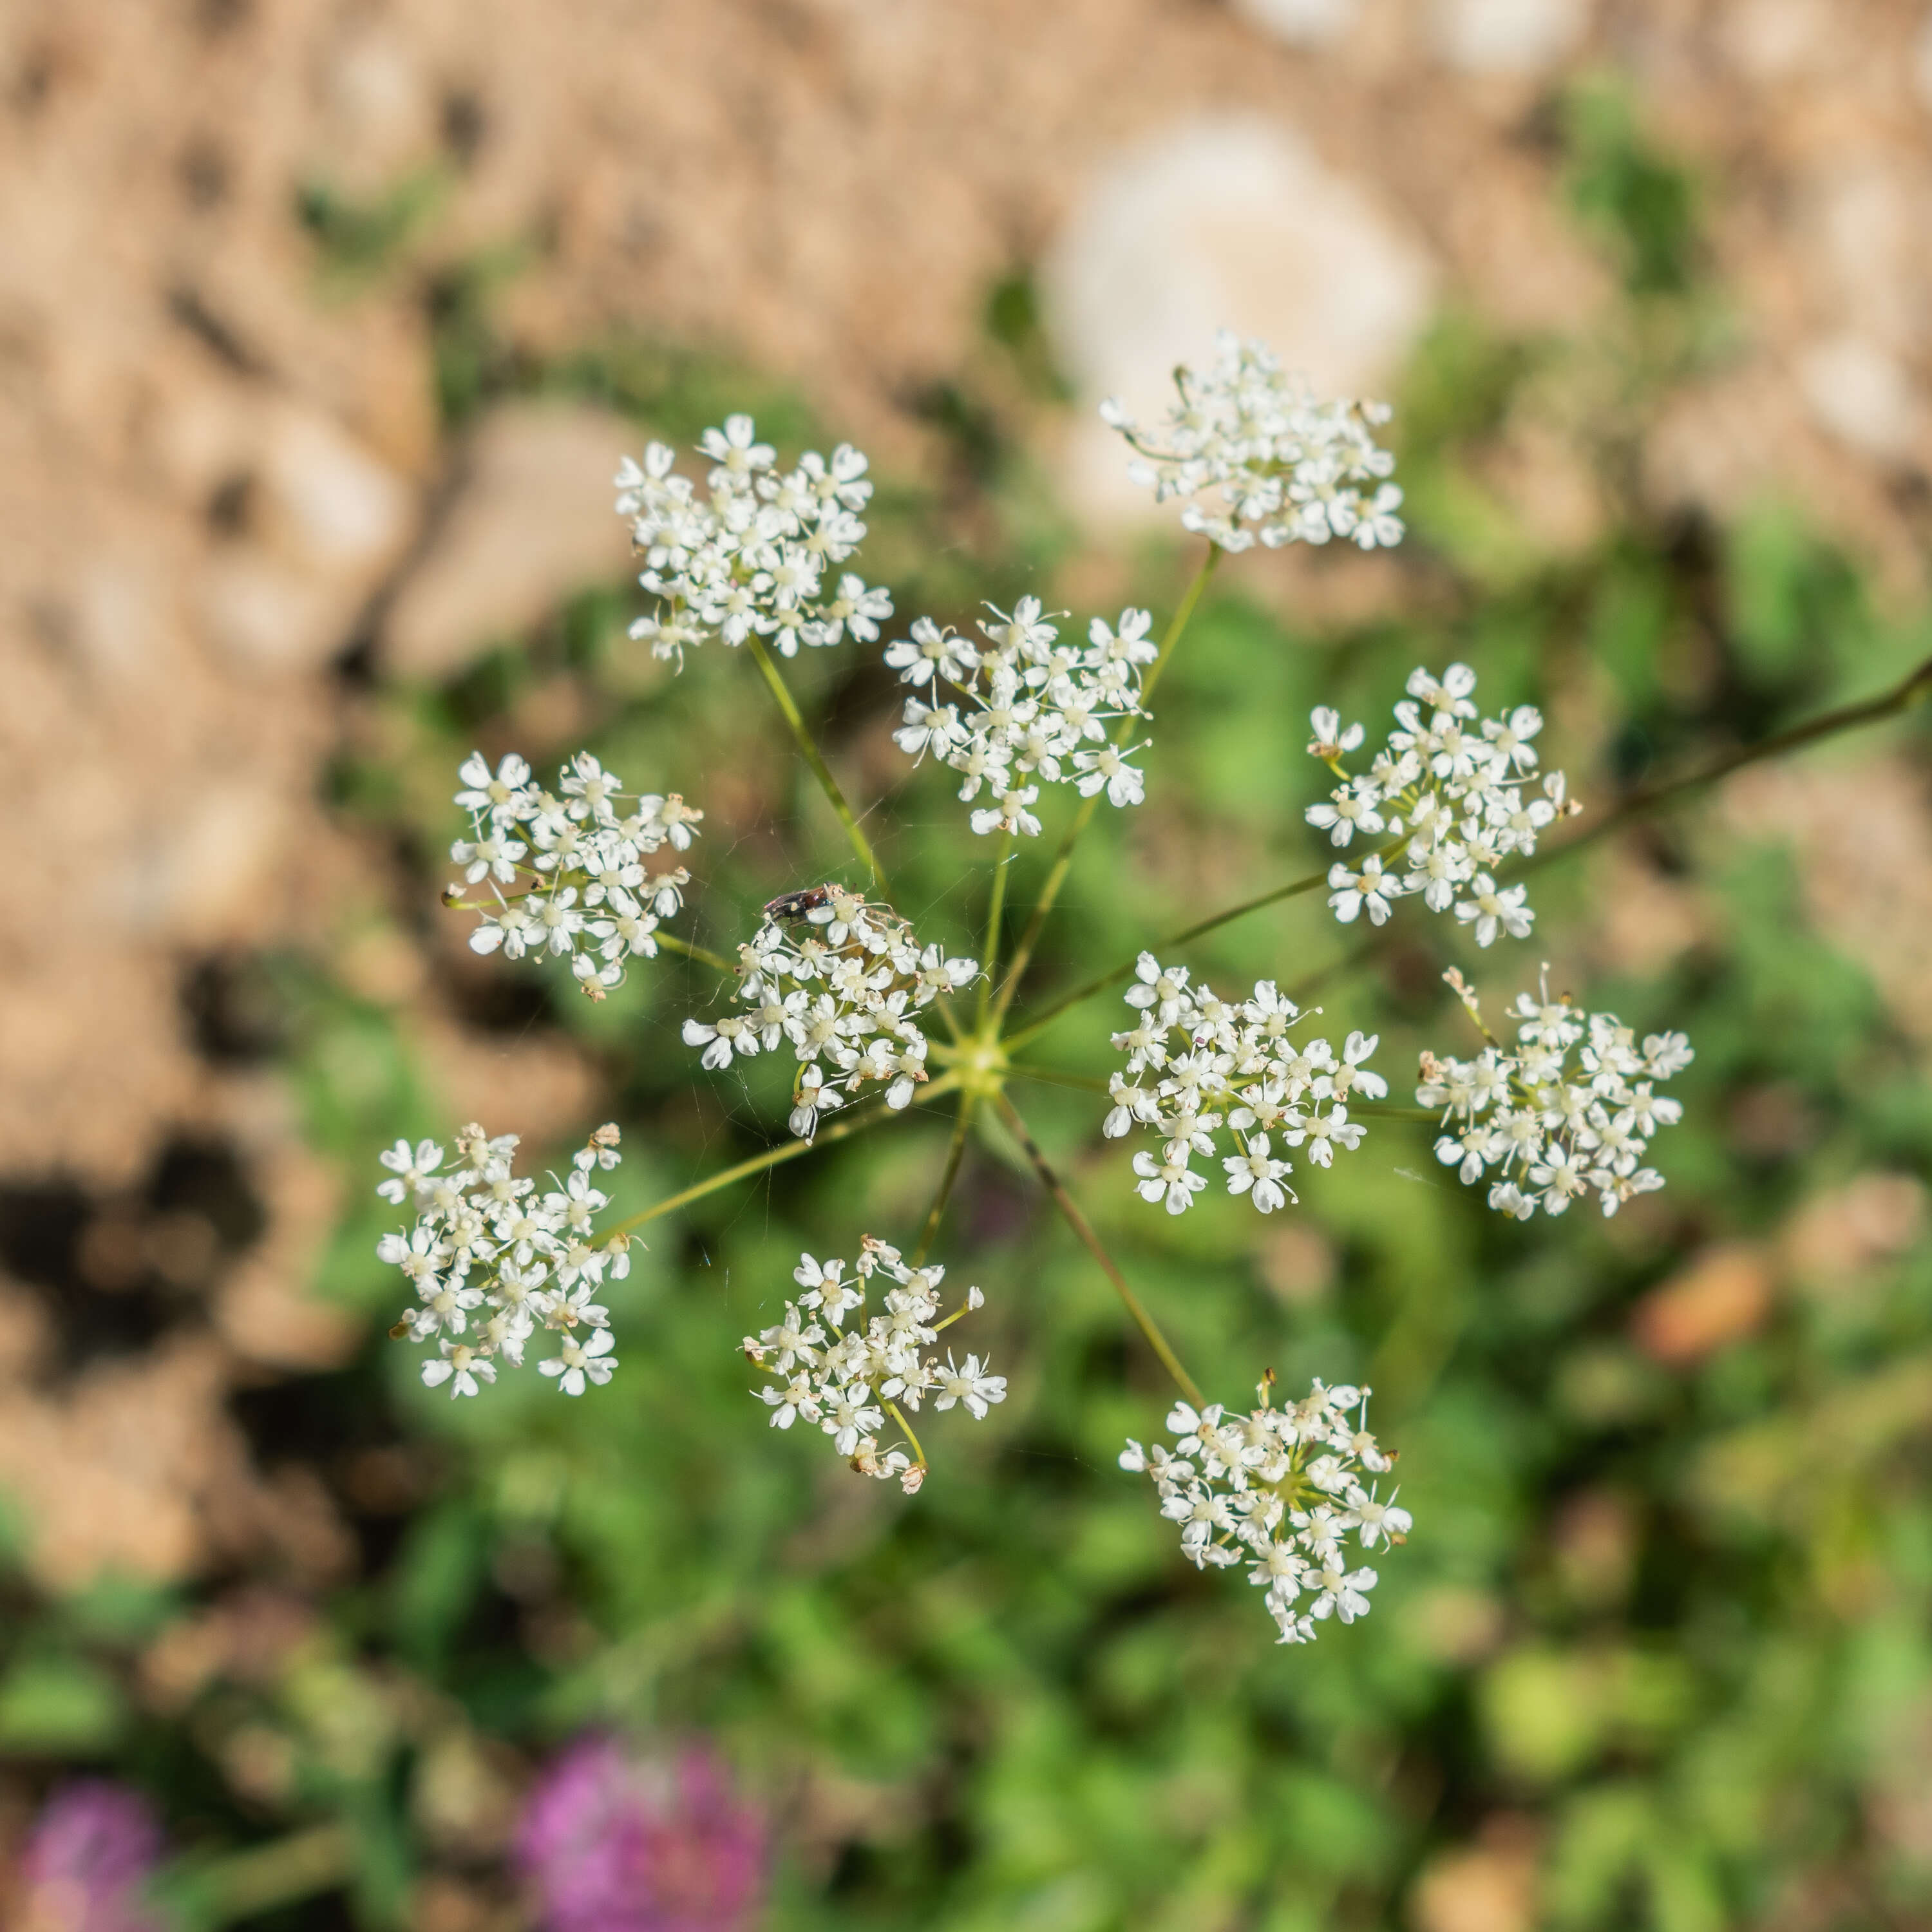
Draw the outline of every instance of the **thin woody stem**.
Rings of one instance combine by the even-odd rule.
[[[1932,694],[1932,659],[1928,659],[1887,692],[1873,700],[1836,710],[1725,755],[1696,772],[1634,794],[1584,830],[1504,868],[1502,878],[1517,878],[1580,850],[1608,834],[1746,767],[1841,733],[1902,714]],[[1314,890],[1327,882],[1325,870],[1289,882],[1158,940],[1160,948],[1181,944],[1268,906]],[[1010,1052],[1028,1042],[1063,1012],[1132,975],[1136,962],[1130,961],[1065,994],[1004,1042]],[[1319,970],[1294,990],[1298,998],[1342,966],[1371,958],[1386,941],[1386,931],[1343,960]],[[1405,837],[1376,848],[1377,856],[1387,859],[1408,843]]]
[[[795,701],[761,638],[753,632],[746,641],[791,730],[801,752],[841,822],[855,853],[866,865],[880,895],[890,903],[891,891],[880,862],[807,727]]]
[[[922,1264],[937,1234],[960,1169],[978,1095],[969,1092],[962,1096],[949,1144],[941,1179],[928,1214],[911,1263],[916,1268]]]
[[[993,1008],[995,1022],[1002,1021],[1010,1008],[1022,976],[1068,874],[1076,847],[1096,811],[1103,792],[1098,788],[1082,803],[1061,842],[1040,896],[1022,934]],[[1210,542],[1207,556],[1189,586],[1166,632],[1156,657],[1142,686],[1140,699],[1143,709],[1189,623],[1223,552]],[[1117,747],[1124,746],[1142,716],[1138,712],[1123,720],[1114,738]]]
[[[1204,1396],[1156,1323],[1125,1280],[1085,1217],[1042,1153],[1024,1121],[1003,1091],[995,1099],[1001,1116],[1024,1150],[1041,1182],[1070,1226],[1107,1276],[1136,1325],[1188,1401],[1198,1408],[1204,1406]]]
[[[1697,772],[1638,791],[1577,833],[1507,868],[1508,877],[1517,877],[1570,854],[1683,796],[1720,781],[1737,770],[1850,730],[1900,715],[1932,694],[1932,658],[1928,658],[1884,694],[1863,703],[1843,707],[1725,755]]]
[[[886,1117],[891,1111],[881,1103],[840,1115],[822,1127],[812,1140],[795,1140],[741,1162],[626,1218],[609,1229],[609,1234],[624,1234],[662,1217],[739,1180],[812,1152],[816,1148],[861,1131]],[[949,1072],[926,1085],[920,1097],[923,1102],[937,1099],[957,1088],[958,1076]]]
[[[659,945],[724,974],[736,975],[739,969],[734,962],[717,953],[661,930],[652,936]]]

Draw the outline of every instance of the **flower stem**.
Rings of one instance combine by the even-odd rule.
[[[1002,830],[994,865],[984,950],[986,956],[980,986],[977,1004],[978,1018],[982,1028],[987,1016],[997,967],[1001,937],[1001,921],[1011,854],[1011,830]]]
[[[1192,940],[1252,912],[1322,887],[1328,883],[1328,871],[1324,868],[1158,939],[1153,950],[1160,952]],[[1034,1038],[1064,1012],[1132,976],[1138,961],[1126,961],[1063,996],[1017,1032],[1006,1037],[1004,1045],[1011,1052]],[[1399,850],[1408,842],[1406,837],[1388,842],[1376,850],[1376,856],[1385,858]]]
[[[941,1179],[926,1220],[911,1264],[916,1268],[922,1264],[938,1233],[946,1206],[962,1166],[963,1155],[978,1096],[969,1092],[962,1096],[948,1148]]]
[[[1577,833],[1508,867],[1507,875],[1515,878],[1582,848],[1617,829],[1754,764],[1784,754],[1838,734],[1900,715],[1932,694],[1932,658],[1928,659],[1888,691],[1874,699],[1843,707],[1721,757],[1696,772],[1637,791]]]
[[[838,1116],[823,1126],[812,1140],[794,1140],[741,1162],[624,1219],[608,1231],[611,1234],[628,1233],[736,1181],[812,1152],[816,1148],[866,1129],[887,1117],[891,1111],[882,1103]],[[956,1089],[958,1076],[949,1072],[926,1085],[920,1099],[929,1102]]]
[[[1204,1396],[1159,1327],[1107,1252],[1087,1219],[1048,1163],[1011,1101],[1002,1090],[995,1102],[1004,1121],[1021,1144],[1041,1182],[1070,1226],[1104,1272],[1144,1337],[1185,1397],[1198,1408],[1204,1406]]]
[[[913,1451],[919,1467],[924,1468],[929,1466],[917,1437],[898,1405],[895,1402],[889,1400],[885,1403],[886,1409],[903,1432]]]
[[[1030,1064],[1010,1064],[1006,1070],[1009,1078],[1025,1079],[1043,1084],[1106,1094],[1111,1090],[1107,1080],[1058,1069]]]
[[[1500,877],[1516,878],[1574,852],[1618,829],[1748,766],[1845,731],[1898,716],[1932,694],[1932,659],[1929,659],[1880,697],[1832,712],[1756,743],[1726,754],[1698,771],[1633,794],[1587,828],[1504,868]],[[1178,946],[1268,906],[1315,890],[1327,882],[1326,868],[1286,884],[1161,939],[1158,948]],[[1136,962],[1128,961],[1062,997],[1004,1042],[1009,1052],[1017,1050],[1066,1010],[1132,975]],[[1336,965],[1320,969],[1294,992],[1298,998],[1339,968],[1371,958],[1390,938],[1387,928]],[[1406,837],[1376,848],[1376,855],[1387,860],[1407,844]]]
[[[735,963],[719,954],[660,930],[652,936],[658,944],[726,974],[736,975],[739,969]]]
[[[866,866],[879,892],[890,904],[891,891],[878,857],[808,728],[794,700],[761,638],[754,633],[746,641],[792,732],[800,751],[840,820],[854,851]]]
[[[1083,800],[1064,836],[1039,900],[1030,914],[993,1008],[995,1020],[1002,1022],[1011,1006],[1020,982],[1070,869],[1075,848],[1096,811],[1103,792],[1098,789]],[[1141,703],[1143,709],[1192,616],[1222,552],[1210,542],[1207,556],[1190,583],[1162,638],[1158,655],[1141,687]],[[1124,745],[1144,714],[1137,712],[1123,720],[1114,739],[1117,746]]]
[[[313,1827],[260,1846],[220,1857],[184,1876],[178,1886],[179,1903],[188,1908],[196,1924],[212,1928],[235,1924],[338,1889],[350,1879],[355,1868],[356,1846],[346,1827],[332,1822]]]

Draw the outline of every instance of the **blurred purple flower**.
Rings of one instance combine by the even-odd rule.
[[[161,1932],[161,1920],[142,1904],[142,1893],[161,1852],[161,1836],[147,1802],[130,1790],[103,1780],[72,1783],[55,1792],[44,1807],[27,1839],[20,1866],[26,1889],[25,1932]]]
[[[686,1750],[674,1767],[645,1766],[631,1759],[613,1738],[592,1736],[573,1744],[544,1773],[529,1798],[518,1832],[518,1857],[538,1891],[545,1932],[745,1932],[762,1899],[766,1834],[757,1811],[735,1801],[722,1765],[701,1747]]]

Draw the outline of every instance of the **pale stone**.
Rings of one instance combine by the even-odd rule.
[[[211,567],[205,586],[202,616],[208,638],[228,661],[239,668],[259,670],[309,669],[325,662],[342,647],[358,596],[352,587],[346,599],[341,590],[314,580],[252,550],[218,558]]]
[[[1158,417],[1170,399],[1173,366],[1210,358],[1216,331],[1225,327],[1262,339],[1324,394],[1367,392],[1393,374],[1428,318],[1436,278],[1431,256],[1365,188],[1331,171],[1292,130],[1256,116],[1188,121],[1117,157],[1096,176],[1042,266],[1042,290],[1048,325],[1062,362],[1089,402],[1116,394],[1142,419]],[[1070,440],[1066,459],[1069,493],[1077,508],[1094,522],[1118,525],[1173,516],[1126,480],[1126,452],[1119,438],[1089,417]]]
[[[1726,50],[1739,68],[1758,80],[1774,80],[1797,77],[1823,51],[1832,28],[1829,0],[1740,0],[1724,19],[1722,38]]]
[[[441,526],[396,598],[386,629],[385,646],[390,667],[406,676],[433,678],[449,675],[489,645],[522,632],[577,590],[628,574],[630,550],[628,528],[614,512],[612,478],[621,455],[643,442],[635,428],[614,416],[579,406],[519,403],[496,410],[477,431],[465,458],[465,474]]]
[[[1433,1856],[1418,1878],[1412,1895],[1409,1921],[1415,1932],[1531,1932],[1537,1921],[1535,1848],[1532,1842],[1446,1849]]]
[[[124,932],[186,943],[217,944],[244,922],[250,898],[267,887],[280,860],[289,818],[286,803],[262,784],[239,777],[218,781],[184,804],[156,812],[106,884],[107,909]]]
[[[1234,12],[1291,46],[1322,46],[1339,40],[1354,26],[1361,11],[1360,0],[1234,0]]]
[[[1846,333],[1815,344],[1802,352],[1796,365],[1799,386],[1817,422],[1832,434],[1863,454],[1894,460],[1910,457],[1922,441],[1924,426],[1922,406],[1906,370],[1888,352],[1863,337]]]
[[[262,451],[260,472],[274,535],[306,565],[320,572],[366,577],[391,561],[409,533],[414,499],[408,485],[332,418],[319,411],[286,405],[271,413]]]
[[[1560,64],[1576,49],[1588,29],[1589,0],[1436,0],[1434,22],[1436,43],[1444,58],[1453,65],[1473,74],[1526,76],[1544,73]]]
[[[410,47],[383,23],[370,22],[344,38],[322,76],[326,134],[316,144],[315,177],[352,192],[372,195],[392,187],[410,167],[423,166],[435,152],[436,136],[434,95]]]

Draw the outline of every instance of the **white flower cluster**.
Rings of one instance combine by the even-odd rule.
[[[1233,1004],[1222,1001],[1204,982],[1191,985],[1186,969],[1162,967],[1152,953],[1142,953],[1126,1002],[1140,1011],[1136,1025],[1112,1038],[1128,1055],[1127,1071],[1110,1076],[1112,1106],[1102,1126],[1108,1138],[1124,1136],[1136,1123],[1160,1135],[1160,1157],[1144,1148],[1133,1157],[1138,1192],[1178,1215],[1209,1183],[1190,1166],[1192,1155],[1214,1156],[1216,1131],[1226,1126],[1235,1151],[1222,1159],[1229,1193],[1246,1193],[1264,1214],[1296,1198],[1282,1183],[1292,1164],[1274,1149],[1307,1148],[1307,1159],[1326,1167],[1338,1146],[1353,1150],[1365,1130],[1348,1118],[1346,1098],[1352,1092],[1373,1100],[1386,1096],[1386,1083],[1364,1066],[1379,1036],[1350,1034],[1339,1057],[1326,1039],[1291,1040],[1289,1030],[1304,1016],[1270,982],[1258,982],[1250,999]]]
[[[449,886],[445,902],[482,912],[470,944],[480,954],[501,950],[512,961],[530,953],[568,957],[583,990],[594,1000],[622,981],[629,958],[657,955],[655,932],[680,909],[690,874],[682,866],[650,875],[641,862],[668,843],[679,851],[688,849],[704,814],[686,806],[679,794],[632,794],[588,752],[578,752],[560,773],[559,795],[535,785],[527,761],[514,754],[503,758],[494,775],[479,752],[463,763],[455,802],[472,813],[472,836],[452,844],[450,857],[464,872],[464,884]],[[465,901],[465,887],[486,886],[488,900]]]
[[[412,1149],[405,1140],[380,1157],[392,1174],[376,1191],[395,1204],[414,1204],[418,1217],[412,1230],[382,1237],[378,1258],[401,1270],[417,1298],[391,1333],[398,1339],[439,1342],[440,1355],[423,1362],[422,1381],[430,1388],[450,1382],[452,1396],[476,1395],[480,1382],[494,1382],[499,1360],[521,1366],[526,1345],[540,1328],[554,1337],[556,1354],[538,1364],[569,1396],[581,1395],[587,1383],[604,1384],[617,1364],[605,1310],[591,1299],[607,1274],[617,1280],[628,1274],[628,1237],[620,1232],[598,1242],[592,1222],[608,1199],[592,1182],[594,1173],[618,1165],[619,1128],[602,1126],[574,1156],[568,1174],[539,1196],[536,1182],[512,1171],[518,1136],[490,1136],[473,1124],[457,1135],[454,1161],[446,1168],[444,1150],[427,1139]]]
[[[1343,728],[1336,711],[1324,706],[1311,714],[1314,737],[1308,748],[1342,781],[1327,802],[1309,807],[1305,817],[1339,846],[1348,846],[1357,832],[1388,840],[1353,868],[1337,861],[1329,872],[1330,905],[1344,923],[1354,921],[1365,908],[1374,924],[1384,922],[1395,898],[1418,892],[1432,910],[1454,910],[1483,947],[1492,944],[1500,929],[1517,938],[1528,936],[1534,916],[1522,884],[1499,887],[1493,874],[1509,856],[1534,852],[1538,832],[1556,818],[1579,812],[1561,772],[1543,778],[1540,796],[1523,790],[1538,761],[1532,740],[1543,725],[1540,712],[1527,705],[1477,724],[1474,670],[1456,663],[1439,680],[1420,667],[1407,680],[1408,698],[1394,706],[1397,725],[1365,773],[1351,775],[1341,761],[1364,742],[1360,723]],[[1406,871],[1384,866],[1400,856]]]
[[[1180,1524],[1183,1553],[1198,1568],[1248,1564],[1250,1582],[1266,1589],[1265,1604],[1286,1644],[1311,1641],[1317,1622],[1336,1616],[1345,1624],[1366,1612],[1378,1574],[1369,1568],[1348,1570],[1343,1544],[1352,1533],[1362,1549],[1404,1541],[1412,1522],[1409,1512],[1378,1498],[1364,1476],[1386,1473],[1394,1462],[1364,1427],[1368,1390],[1314,1382],[1310,1396],[1280,1411],[1272,1407],[1272,1371],[1258,1386],[1259,1406],[1247,1414],[1228,1415],[1220,1404],[1199,1412],[1183,1401],[1166,1418],[1177,1446],[1146,1449],[1131,1439],[1119,1460],[1124,1469],[1150,1474],[1160,1495],[1162,1515]]]
[[[625,458],[616,478],[618,514],[632,519],[634,545],[646,563],[639,581],[661,602],[658,612],[632,625],[632,637],[650,641],[655,656],[682,661],[685,649],[716,638],[736,646],[755,633],[788,658],[800,645],[836,645],[846,634],[871,642],[891,611],[890,595],[848,572],[828,583],[832,568],[850,557],[866,533],[857,514],[872,495],[865,455],[844,444],[828,459],[808,452],[790,472],[777,472],[772,446],[757,441],[752,418],[740,413],[704,433],[699,449],[712,463],[704,492],[674,470],[675,451],[662,442],[649,445],[642,465]]]
[[[916,759],[928,752],[963,776],[959,798],[970,802],[984,784],[994,802],[971,814],[972,830],[1039,836],[1041,824],[1029,808],[1038,796],[1037,779],[1070,783],[1088,797],[1102,790],[1117,808],[1141,802],[1144,774],[1126,760],[1143,746],[1118,747],[1108,740],[1108,723],[1141,715],[1141,671],[1157,656],[1146,610],[1124,610],[1118,629],[1094,618],[1085,647],[1063,645],[1036,597],[1021,598],[1010,616],[989,604],[994,622],[980,621],[983,646],[922,616],[885,653],[885,662],[926,694],[908,698],[896,742]],[[957,694],[956,701],[940,702],[942,682]]]
[[[1473,992],[1454,970],[1445,976],[1490,1042],[1473,1060],[1444,1060],[1424,1052],[1417,1098],[1422,1106],[1443,1109],[1446,1131],[1436,1144],[1437,1157],[1471,1185],[1494,1169],[1489,1204],[1520,1220],[1528,1220],[1540,1204],[1552,1215],[1563,1213],[1572,1200],[1595,1190],[1606,1216],[1634,1196],[1661,1188],[1663,1177],[1642,1163],[1654,1131],[1681,1118],[1682,1103],[1653,1090],[1691,1062],[1694,1052],[1681,1032],[1646,1036],[1640,1048],[1631,1031],[1611,1014],[1578,1012],[1567,997],[1552,1002],[1544,984],[1536,998],[1521,993],[1515,1006],[1518,1047],[1509,1052],[1483,1027]],[[1571,1049],[1580,1048],[1575,1071],[1568,1064]]]
[[[903,917],[831,884],[774,902],[753,942],[740,948],[740,982],[735,997],[750,1010],[708,1022],[687,1018],[682,1030],[686,1044],[704,1048],[701,1064],[714,1070],[789,1041],[799,1064],[790,1126],[802,1138],[814,1136],[819,1117],[860,1097],[868,1085],[883,1085],[889,1108],[902,1109],[925,1079],[928,1042],[915,1018],[936,998],[970,985],[980,972],[976,960],[947,958],[937,945],[921,948]],[[787,917],[796,907],[811,928],[795,941],[787,931]]]
[[[1189,501],[1181,514],[1184,526],[1205,536],[1224,550],[1245,550],[1257,539],[1269,547],[1348,538],[1365,550],[1398,544],[1405,531],[1397,512],[1403,493],[1390,482],[1394,458],[1376,445],[1371,430],[1389,420],[1386,404],[1353,400],[1318,401],[1301,378],[1287,374],[1264,345],[1222,331],[1217,337],[1214,363],[1204,370],[1181,365],[1174,374],[1179,399],[1157,430],[1144,430],[1111,398],[1101,406],[1102,420],[1123,434],[1137,454],[1129,475],[1162,501],[1218,491],[1219,503]]]
[[[866,1234],[848,1280],[846,1262],[802,1256],[794,1277],[802,1291],[796,1302],[787,1301],[782,1322],[743,1341],[746,1355],[774,1380],[754,1393],[772,1408],[771,1426],[788,1430],[800,1416],[821,1428],[856,1472],[880,1479],[897,1476],[907,1494],[917,1491],[926,1474],[924,1460],[900,1447],[882,1452],[878,1438],[889,1406],[916,1412],[926,1400],[941,1412],[961,1405],[977,1419],[1006,1396],[1006,1379],[988,1374],[979,1355],[969,1354],[962,1363],[927,1354],[941,1330],[984,1303],[979,1288],[970,1287],[960,1306],[941,1319],[939,1294],[944,1268],[908,1266],[896,1249]],[[856,1324],[866,1302],[866,1286],[875,1274],[886,1276],[883,1312]]]

